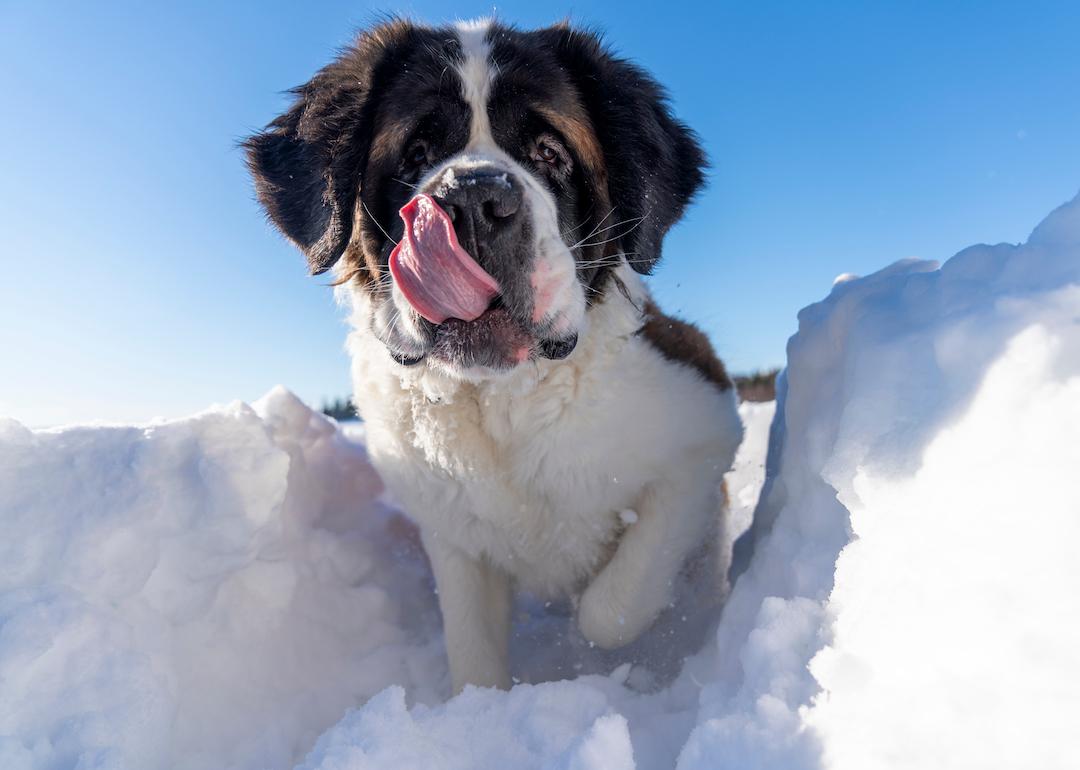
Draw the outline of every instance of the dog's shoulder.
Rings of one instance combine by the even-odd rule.
[[[732,382],[723,363],[716,354],[707,336],[694,324],[663,313],[651,298],[645,301],[643,312],[644,322],[638,334],[665,358],[692,368],[704,378],[722,391],[730,390]]]

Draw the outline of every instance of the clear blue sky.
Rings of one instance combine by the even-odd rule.
[[[223,2],[180,4],[3,1],[0,7],[0,389],[0,412],[31,424],[176,416],[236,398],[252,400],[279,381],[313,403],[349,391],[342,322],[323,280],[306,278],[302,259],[265,224],[255,204],[235,141],[273,118],[287,103],[282,91],[304,81],[377,10],[407,13],[432,22],[491,13],[493,5],[475,2],[347,3]],[[837,273],[866,273],[902,257],[944,258],[972,242],[1021,241],[1044,214],[1080,190],[1080,2],[771,3],[743,1],[695,5],[637,2],[509,2],[493,7],[503,19],[529,26],[565,17],[603,26],[615,47],[650,68],[671,90],[678,114],[700,132],[714,163],[708,190],[667,241],[666,260],[653,284],[663,305],[704,326],[734,371],[779,365],[799,308],[825,294]]]

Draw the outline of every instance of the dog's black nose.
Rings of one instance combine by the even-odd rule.
[[[479,258],[482,245],[490,244],[492,240],[515,230],[522,201],[522,188],[510,173],[493,167],[484,166],[463,171],[452,169],[448,170],[436,189],[434,197],[453,222],[459,241],[475,258]]]

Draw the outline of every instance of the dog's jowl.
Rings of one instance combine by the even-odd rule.
[[[694,327],[659,313],[640,277],[657,266],[664,236],[702,184],[704,157],[693,133],[672,116],[661,86],[638,67],[609,53],[594,35],[564,25],[526,32],[489,21],[434,28],[397,20],[374,27],[296,92],[293,106],[245,144],[258,196],[273,223],[304,252],[313,273],[332,271],[350,308],[353,384],[373,461],[397,500],[418,523],[436,575],[453,684],[509,687],[508,645],[513,590],[576,598],[578,627],[587,640],[606,649],[625,645],[643,635],[672,602],[674,584],[689,569],[716,606],[723,591],[718,535],[725,515],[721,485],[742,435],[733,389],[704,336]]]

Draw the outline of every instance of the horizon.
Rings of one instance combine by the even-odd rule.
[[[179,417],[237,399],[252,402],[280,383],[315,407],[350,394],[343,318],[323,279],[307,277],[303,257],[263,220],[236,143],[286,109],[288,89],[304,82],[381,6],[335,2],[303,9],[280,3],[159,9],[121,3],[98,6],[14,2],[1,12],[0,79],[11,105],[0,143],[4,279],[0,286],[0,343],[6,351],[0,414],[35,426]],[[543,11],[520,2],[499,7],[498,19],[535,27],[567,16],[605,29],[608,45],[647,68],[670,92],[676,115],[699,133],[712,161],[707,188],[665,240],[665,256],[650,284],[661,307],[703,327],[733,374],[780,367],[799,309],[826,296],[840,273],[866,275],[908,256],[943,261],[973,243],[1023,242],[1047,212],[1076,197],[1080,183],[1080,100],[1069,96],[1080,82],[1080,7],[1062,3],[936,5],[927,1],[893,9],[841,4],[776,9],[722,4],[698,11],[690,22],[641,3],[602,2]],[[406,9],[433,23],[449,20],[434,2],[413,2]],[[460,17],[483,16],[484,3],[463,2]]]

